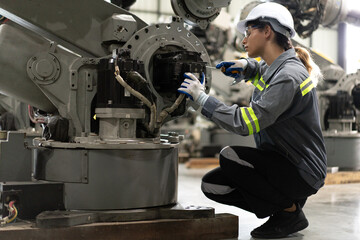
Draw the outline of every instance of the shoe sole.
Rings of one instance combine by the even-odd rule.
[[[265,239],[280,238],[284,238],[291,234],[298,232],[308,227],[309,224],[307,220],[306,219],[304,220],[299,222],[295,224],[292,230],[293,231],[282,232],[284,233],[278,232],[278,234],[259,234],[251,232],[251,236],[255,238]]]

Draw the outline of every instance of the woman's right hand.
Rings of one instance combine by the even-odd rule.
[[[221,70],[226,76],[230,76],[231,77],[236,78],[240,77],[241,72],[243,72],[246,68],[248,63],[246,59],[242,59],[238,60],[226,61],[221,62],[218,64],[216,66],[217,69],[221,69]]]

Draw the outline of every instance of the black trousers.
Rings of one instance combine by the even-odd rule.
[[[275,152],[246,147],[234,146],[226,147],[220,152],[220,167],[216,168],[205,175],[202,180],[202,192],[209,198],[217,202],[238,207],[247,211],[254,213],[259,218],[264,218],[284,209],[291,207],[293,203],[299,203],[301,207],[305,204],[307,197],[318,192],[305,182],[299,174],[297,168],[287,159],[281,155]]]

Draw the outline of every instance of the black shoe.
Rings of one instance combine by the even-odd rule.
[[[309,225],[307,220],[301,208],[297,204],[297,208],[295,212],[289,212],[283,211],[276,213],[269,218],[268,221],[259,227],[254,229],[251,233],[251,236],[255,238],[262,238],[266,239],[273,238],[284,238],[290,234],[295,233],[304,229]]]

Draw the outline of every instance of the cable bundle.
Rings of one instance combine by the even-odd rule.
[[[14,222],[18,215],[18,211],[16,207],[15,206],[15,201],[10,201],[8,205],[5,205],[7,208],[9,212],[9,215],[2,219],[1,220],[1,225],[4,225],[9,223]]]

